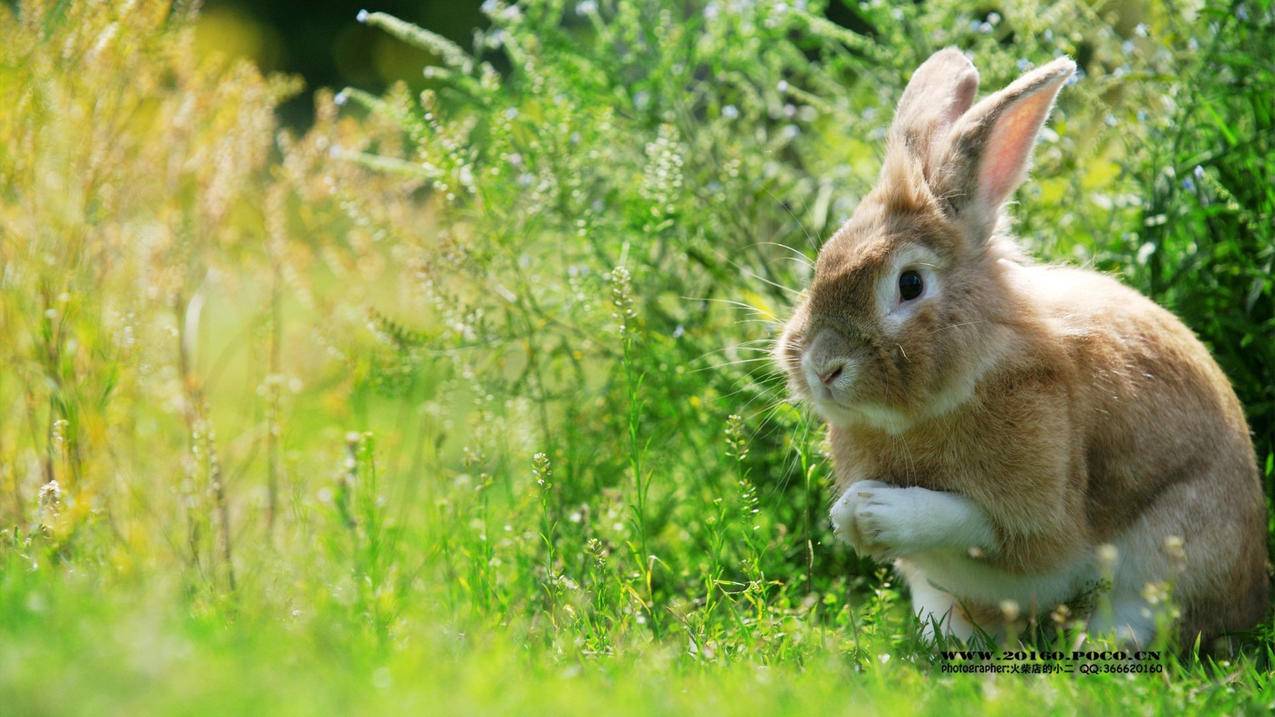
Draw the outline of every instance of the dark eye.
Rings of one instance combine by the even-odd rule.
[[[921,295],[924,289],[924,283],[920,274],[914,270],[907,270],[900,274],[898,282],[901,297],[903,301],[909,301],[915,299]]]

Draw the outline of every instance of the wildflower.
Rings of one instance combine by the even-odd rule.
[[[1119,553],[1117,548],[1113,544],[1105,543],[1098,547],[1097,554],[1098,561],[1103,574],[1110,576],[1114,571],[1115,566],[1119,558]]]
[[[723,107],[721,113],[724,118],[730,120],[736,119],[739,115],[739,110],[735,105],[730,104]]]
[[[1168,600],[1170,588],[1168,582],[1158,581],[1152,581],[1146,583],[1143,588],[1142,593],[1143,598],[1148,604],[1153,606]]]
[[[355,529],[357,525],[353,510],[354,491],[358,480],[358,453],[362,439],[361,433],[351,431],[345,435],[347,454],[344,465],[344,470],[340,475],[336,487],[335,500],[337,509],[342,521],[348,529]]]
[[[660,126],[656,139],[646,145],[645,151],[647,158],[640,194],[651,204],[651,212],[657,219],[675,214],[677,202],[682,193],[684,159],[676,128],[667,123]]]
[[[999,607],[1003,617],[1008,622],[1013,622],[1018,619],[1021,613],[1020,605],[1014,600],[1007,599],[1000,602]]]
[[[1070,617],[1070,608],[1065,604],[1058,605],[1051,613],[1050,617],[1053,622],[1060,627],[1064,626]]]
[[[532,472],[537,484],[543,488],[547,489],[551,487],[550,479],[552,472],[550,460],[545,452],[536,452],[532,458]]]
[[[576,15],[585,16],[595,14],[597,11],[597,4],[592,0],[584,0],[576,5],[575,9]]]
[[[1138,264],[1145,265],[1151,256],[1151,255],[1155,253],[1157,246],[1152,242],[1145,242],[1139,249],[1135,257]]]
[[[56,511],[60,504],[63,492],[58,481],[54,479],[42,485],[39,491],[38,498],[39,504],[41,511]]]
[[[586,541],[585,548],[586,552],[592,557],[596,565],[600,567],[604,565],[609,552],[605,547],[601,540],[595,537],[591,537]]]
[[[747,457],[749,449],[744,427],[743,418],[737,414],[728,415],[725,432],[728,448],[728,455],[741,463]]]
[[[1185,569],[1186,556],[1184,539],[1180,536],[1175,535],[1165,536],[1162,547],[1165,553],[1173,562],[1175,566],[1179,571]]]
[[[611,284],[611,301],[615,310],[612,316],[616,319],[621,336],[627,335],[629,328],[629,322],[636,317],[632,292],[630,272],[623,266],[618,266],[609,273],[608,279]]]
[[[69,423],[66,419],[58,419],[52,422],[52,429],[50,439],[55,448],[61,449],[65,442],[65,433]],[[54,485],[56,488],[56,481],[51,481],[48,485]]]

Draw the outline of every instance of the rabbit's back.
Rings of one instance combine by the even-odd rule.
[[[1264,502],[1249,431],[1240,404],[1226,376],[1207,349],[1178,318],[1143,295],[1102,274],[1074,268],[1031,266],[1019,268],[1018,283],[1030,288],[1053,339],[1063,345],[1073,379],[1071,411],[1076,438],[1082,442],[1086,481],[1086,519],[1095,541],[1112,541],[1151,515],[1161,522],[1165,537],[1177,534],[1197,549],[1228,563],[1245,554],[1257,555],[1242,570],[1259,573],[1264,563]],[[1201,530],[1207,523],[1224,524],[1225,530]]]

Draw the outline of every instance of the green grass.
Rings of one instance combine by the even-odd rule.
[[[1128,713],[1268,713],[1274,705],[1270,622],[1225,662],[1166,646],[1151,675],[949,675],[907,611],[907,592],[886,569],[834,542],[827,520],[829,470],[817,421],[785,398],[766,351],[818,248],[876,179],[880,136],[908,73],[932,50],[952,43],[972,52],[989,89],[1062,52],[1078,58],[1085,77],[1066,89],[1014,214],[1025,245],[1039,256],[1106,268],[1178,311],[1215,351],[1247,407],[1268,486],[1275,480],[1273,318],[1275,37],[1270,2],[1209,6],[1193,14],[1157,4],[1010,6],[973,13],[961,3],[838,6],[843,26],[826,21],[821,2],[684,9],[669,2],[489,5],[492,25],[464,49],[375,13],[366,20],[437,57],[427,74],[378,98],[356,90],[315,92],[317,125],[300,136],[278,130],[273,110],[298,83],[193,50],[190,13],[145,0],[127,11],[110,2],[26,2],[0,9],[0,462],[0,704],[6,714],[295,712],[867,714]],[[1037,633],[1021,625],[1029,648],[1073,651],[1080,625]]]

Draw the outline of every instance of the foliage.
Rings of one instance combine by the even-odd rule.
[[[0,700],[24,712],[439,709],[454,711],[807,711],[860,705],[906,712],[1011,710],[1043,700],[1055,711],[1173,710],[1192,694],[1204,708],[1229,714],[1272,702],[1268,655],[1248,654],[1232,664],[1165,657],[1166,679],[1125,681],[1120,675],[1002,681],[940,675],[888,573],[831,541],[818,424],[784,400],[767,348],[818,247],[874,183],[882,135],[908,72],[933,50],[952,43],[974,53],[988,88],[1062,52],[1077,57],[1085,75],[1064,93],[1015,214],[1025,243],[1039,255],[1107,266],[1179,311],[1212,345],[1242,393],[1266,456],[1271,442],[1271,6],[1188,8],[1019,3],[973,12],[961,3],[835,5],[780,3],[553,2],[483,4],[492,24],[467,48],[377,12],[360,18],[439,59],[426,93],[317,92],[315,127],[301,137],[277,132],[272,113],[296,83],[194,52],[186,6],[140,0],[130,4],[26,2],[0,10],[0,287],[0,417]],[[1075,638],[1067,629],[1037,636],[1042,646]],[[45,688],[53,673],[66,675],[67,690]]]
[[[1155,123],[1130,170],[1136,174],[1143,205],[1140,219],[1123,241],[1112,242],[1109,262],[1139,287],[1174,310],[1209,344],[1239,393],[1254,432],[1259,462],[1265,462],[1268,477],[1275,450],[1275,341],[1275,284],[1272,280],[1275,250],[1275,74],[1268,59],[1275,50],[1275,37],[1270,16],[1239,3],[1232,8],[1208,8],[1196,24],[1175,26],[1174,34],[1199,51],[1189,54],[1178,70],[1183,82],[1163,99],[1163,120]]]

